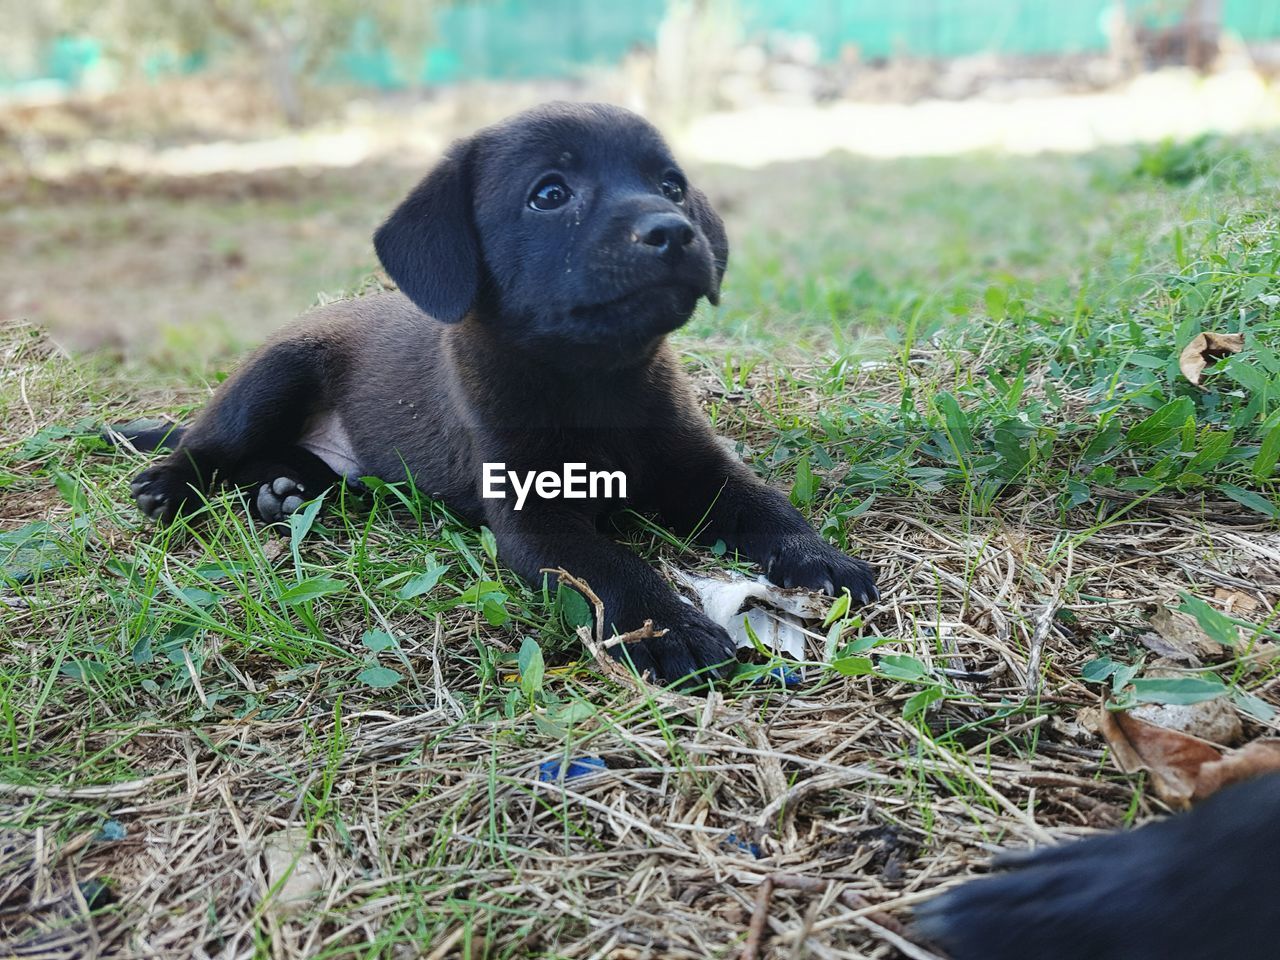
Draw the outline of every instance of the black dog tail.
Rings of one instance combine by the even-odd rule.
[[[122,424],[108,425],[103,431],[103,439],[117,447],[127,444],[140,452],[148,452],[173,449],[178,445],[186,431],[186,427],[166,421],[151,419],[141,419]]]

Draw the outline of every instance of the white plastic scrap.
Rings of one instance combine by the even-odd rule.
[[[672,574],[679,583],[696,596],[704,612],[714,621],[724,627],[734,640],[737,648],[754,648],[746,624],[766,648],[796,660],[825,659],[822,636],[805,627],[805,621],[823,621],[829,600],[804,590],[780,588],[761,577],[753,579],[728,571],[723,577],[705,577],[670,568]],[[816,656],[806,656],[806,639],[813,639],[819,650]]]
[[[262,853],[266,868],[266,878],[273,888],[280,886],[269,908],[277,914],[288,914],[299,910],[314,902],[328,880],[322,859],[310,850],[306,829],[301,827],[289,827],[269,835],[264,839]]]

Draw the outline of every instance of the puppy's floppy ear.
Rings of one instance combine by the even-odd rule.
[[[720,287],[729,257],[729,247],[724,224],[705,194],[697,188],[690,186],[687,190],[687,209],[707,239],[713,256],[715,277],[712,290],[708,293],[707,298],[712,305],[718,305],[720,298]]]
[[[453,143],[445,157],[419,183],[376,232],[373,239],[378,258],[404,294],[427,314],[448,324],[460,321],[470,309],[478,294],[481,271],[481,251],[472,213],[471,158],[473,150],[470,140]]]

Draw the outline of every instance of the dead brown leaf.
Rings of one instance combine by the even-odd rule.
[[[1150,619],[1150,625],[1167,644],[1155,647],[1143,637],[1139,638],[1148,648],[1171,659],[1184,660],[1196,664],[1201,656],[1210,659],[1220,658],[1224,648],[1204,632],[1192,616],[1160,605]]]
[[[1214,590],[1214,597],[1228,614],[1245,615],[1255,611],[1260,607],[1257,597],[1235,590],[1219,587]]]
[[[1259,739],[1237,750],[1226,750],[1206,740],[1156,725],[1122,711],[1111,711],[1104,709],[1100,713],[1100,730],[1110,746],[1117,765],[1125,772],[1147,771],[1152,788],[1158,798],[1175,808],[1185,808],[1206,798],[1225,786],[1271,771],[1280,771],[1280,738]]]
[[[1228,785],[1270,772],[1280,771],[1280,740],[1274,737],[1256,740],[1237,750],[1229,751],[1219,760],[1204,764],[1198,773],[1194,800],[1199,801]]]
[[[1138,636],[1139,642],[1147,649],[1155,653],[1161,658],[1187,666],[1197,667],[1203,665],[1199,657],[1179,644],[1168,641],[1158,633],[1153,631],[1145,631]]]
[[[1151,785],[1158,798],[1176,808],[1188,808],[1196,791],[1196,778],[1201,766],[1222,759],[1222,751],[1212,743],[1187,734],[1167,729],[1123,712],[1103,709],[1100,718],[1100,727],[1118,765],[1125,772],[1148,771]]]
[[[1179,364],[1183,375],[1193,384],[1199,386],[1202,373],[1206,367],[1227,356],[1240,352],[1243,347],[1243,334],[1222,334],[1211,332],[1204,332],[1196,336],[1181,353]]]

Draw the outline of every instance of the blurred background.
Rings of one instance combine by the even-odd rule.
[[[1280,2],[1269,0],[461,0],[0,0],[0,317],[40,322],[65,346],[152,368],[208,369],[315,302],[376,282],[370,232],[452,138],[525,106],[553,98],[610,100],[644,113],[662,127],[727,219],[734,251],[722,307],[700,313],[687,333],[700,344],[757,352],[868,348],[911,317],[939,323],[964,315],[996,283],[1065,303],[1084,286],[1125,283],[1148,270],[1152,234],[1240,191],[1271,191],[1280,119]]]

